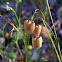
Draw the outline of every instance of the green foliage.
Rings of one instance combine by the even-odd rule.
[[[0,49],[0,54],[3,52],[1,48]]]
[[[17,0],[20,2],[22,2],[22,0]]]
[[[8,56],[10,59],[15,59],[16,57],[16,53],[12,52],[10,52]]]

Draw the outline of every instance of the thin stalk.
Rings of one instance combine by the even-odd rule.
[[[16,0],[16,9],[17,11],[18,1],[18,0]]]
[[[32,17],[31,16],[31,21],[33,21],[34,16],[37,12],[39,10],[41,13],[41,11],[42,10],[38,9],[36,9]],[[45,18],[43,14],[42,12],[43,17]]]
[[[39,10],[40,9],[36,9],[32,17],[31,16],[31,21],[33,21],[34,15],[38,12],[35,12]]]
[[[19,33],[22,38],[22,35],[18,29],[17,29],[13,23],[11,23],[7,20],[0,14],[1,17],[9,24]]]
[[[23,38],[24,43],[25,47],[26,56],[25,57],[25,61],[27,62],[28,56],[28,47],[27,43],[26,38]]]
[[[22,38],[22,35],[18,29],[13,25],[15,24],[12,24],[1,15],[0,15],[3,19],[13,27],[20,35]],[[18,42],[17,40],[16,44],[18,48],[19,52],[20,52],[21,52],[20,48],[19,47]],[[22,57],[22,54],[20,53],[21,54]]]
[[[56,38],[55,39],[57,43],[57,47],[59,51],[61,61],[62,61],[61,54],[60,47],[57,36],[54,24],[53,19],[51,13],[48,2],[48,0],[46,0],[48,9],[50,16],[52,22],[54,33]]]
[[[26,57],[26,62],[27,62],[28,58],[28,47],[29,43],[28,45],[29,39],[27,35],[29,34],[25,32],[25,45]]]
[[[17,15],[15,11],[14,10],[13,8],[12,10],[14,13],[18,22],[18,23],[20,27],[20,20],[19,20]]]
[[[25,45],[25,49],[26,55],[26,62],[27,62],[28,56],[28,49],[27,45]]]
[[[18,41],[16,41],[16,45],[21,56],[22,58],[23,56],[21,52],[20,48],[18,44]]]
[[[54,32],[56,39],[56,41],[57,39],[58,41],[56,32],[53,20],[51,13],[48,2],[48,0],[45,1],[47,1],[47,5],[50,16],[52,23],[54,31]]]
[[[12,30],[10,36],[11,38],[14,30]]]
[[[39,48],[36,48],[33,53],[29,61],[30,62],[31,62],[33,56],[38,49]]]
[[[40,11],[43,16],[44,20],[43,21],[44,25],[46,28],[50,39],[52,43],[56,53],[58,58],[59,62],[61,62],[60,57],[57,50],[53,40],[46,26],[45,21],[45,17],[41,10]],[[53,19],[52,18],[52,20],[53,20]],[[53,22],[53,24],[54,24],[54,23]]]
[[[19,33],[22,38],[22,35],[18,29],[14,26],[15,25],[11,23],[7,20],[0,14],[1,17],[9,24]],[[20,48],[19,47],[18,42],[17,40],[16,44],[18,48],[19,52],[21,52]],[[21,53],[20,53],[22,57],[23,57]]]
[[[21,13],[20,13],[19,18],[19,27],[21,24],[20,20],[21,16]],[[20,3],[20,12],[21,12],[21,6],[22,0]]]
[[[41,18],[43,22],[46,22],[44,23],[48,26],[52,33],[54,37],[55,38],[56,38],[51,28],[46,21],[43,20],[43,18]]]
[[[0,29],[1,32],[3,37],[4,37],[4,31]]]

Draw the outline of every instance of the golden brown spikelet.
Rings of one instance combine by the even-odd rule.
[[[35,28],[34,33],[36,37],[39,37],[41,30],[41,25],[36,25]]]
[[[30,29],[31,25],[31,21],[29,19],[27,25],[28,32]]]
[[[29,34],[32,34],[34,32],[35,26],[35,22],[33,20],[32,22],[29,20],[25,20],[24,23],[24,28],[25,32],[29,32]]]
[[[36,48],[36,43],[37,45],[36,38],[37,37],[32,37],[32,44],[33,48]]]
[[[25,20],[24,23],[24,30],[27,32],[30,30],[31,22],[30,20]]]
[[[37,41],[37,44],[38,48],[42,47],[42,41],[43,43],[42,38],[41,36],[39,37],[38,37],[36,41]]]
[[[44,37],[48,37],[48,33],[46,27],[42,27],[42,33]]]
[[[35,28],[35,22],[33,21],[32,20],[30,30],[30,34],[32,34],[34,32]]]
[[[24,30],[27,32],[28,31],[27,26],[28,20],[25,20],[24,23]]]

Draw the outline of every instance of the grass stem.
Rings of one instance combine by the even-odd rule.
[[[51,13],[48,2],[48,0],[46,0],[49,13],[52,23],[54,32],[56,43],[57,41],[57,48],[58,48],[61,61],[62,61],[61,54],[60,47],[57,36],[54,24],[53,19]]]

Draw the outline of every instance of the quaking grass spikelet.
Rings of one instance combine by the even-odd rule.
[[[27,33],[32,34],[34,32],[35,26],[35,22],[33,20],[32,22],[29,20],[25,20],[24,23],[24,28],[25,32],[29,32]]]
[[[36,25],[35,28],[34,33],[36,37],[39,37],[41,30],[41,25]]]
[[[35,28],[35,22],[33,21],[32,20],[30,30],[30,34],[32,34],[34,32]]]
[[[24,28],[25,32],[29,32],[31,24],[31,21],[29,20],[25,20],[24,23]]]
[[[37,37],[32,37],[32,44],[33,48],[36,48],[36,43],[37,45],[36,38]]]
[[[39,37],[38,37],[36,41],[37,43],[38,48],[42,47],[42,43],[43,41],[41,36]]]

